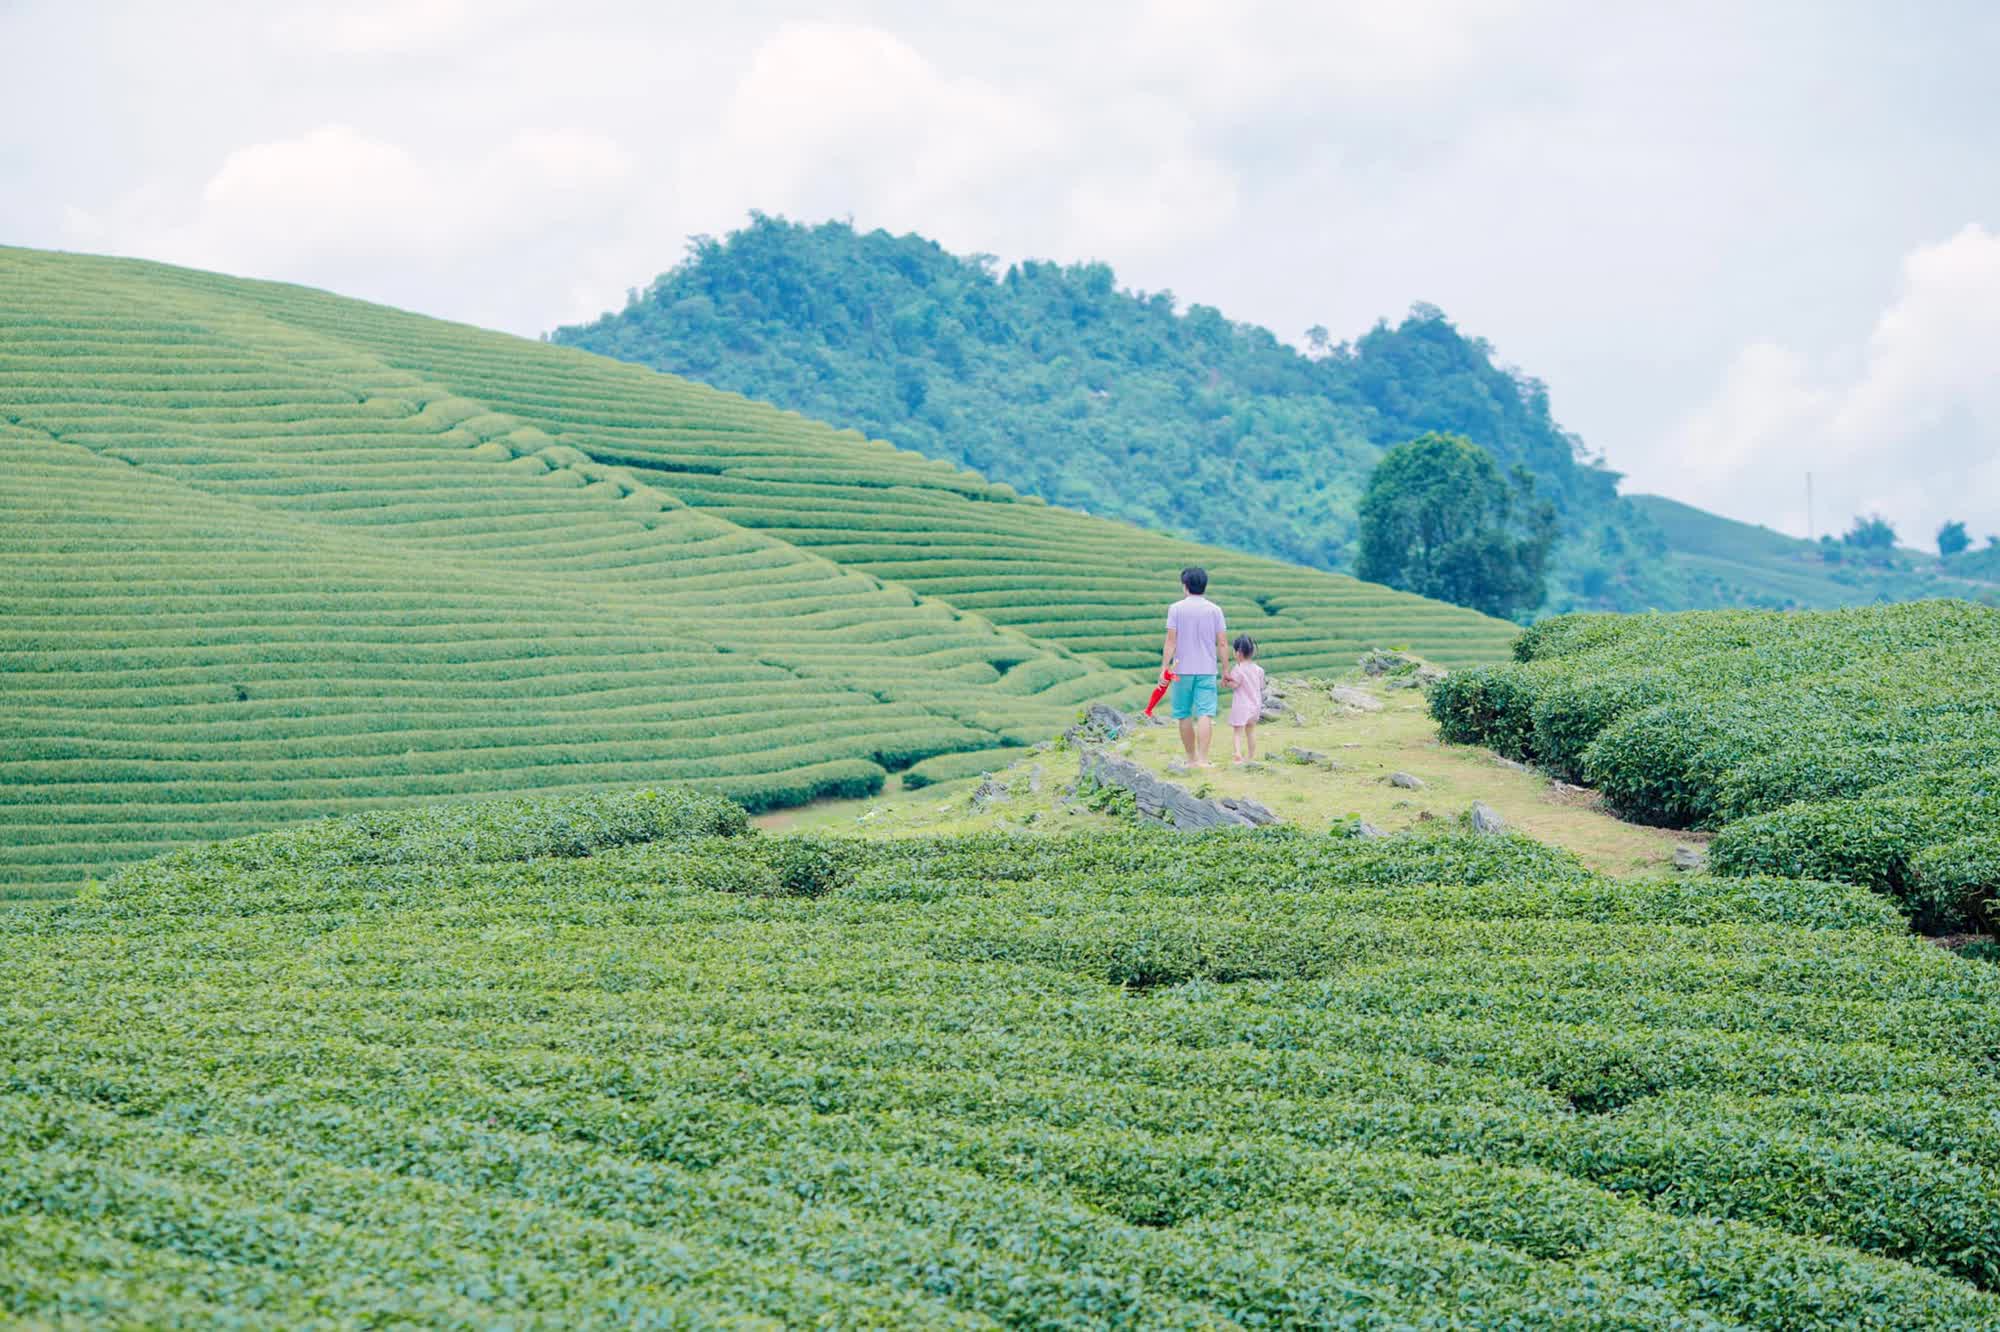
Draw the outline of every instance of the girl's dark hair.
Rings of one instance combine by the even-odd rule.
[[[1233,640],[1232,647],[1236,653],[1246,658],[1254,657],[1256,646],[1253,639],[1246,634],[1240,634]]]

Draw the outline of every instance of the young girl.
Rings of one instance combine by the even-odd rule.
[[[1236,660],[1223,682],[1234,690],[1228,721],[1234,733],[1235,763],[1255,761],[1255,728],[1262,709],[1265,671],[1252,660],[1256,650],[1254,642],[1248,635],[1238,635],[1232,643]]]

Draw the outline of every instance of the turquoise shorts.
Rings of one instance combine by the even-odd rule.
[[[1217,675],[1210,673],[1196,675],[1180,674],[1172,681],[1169,695],[1172,717],[1178,720],[1201,716],[1213,718],[1218,708]]]

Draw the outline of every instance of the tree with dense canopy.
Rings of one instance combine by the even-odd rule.
[[[1961,520],[1946,521],[1937,531],[1937,544],[1941,557],[1948,559],[1966,550],[1972,544],[1965,522]]]
[[[1360,510],[1361,536],[1357,573],[1363,578],[1506,617],[1529,612],[1544,602],[1547,561],[1558,532],[1554,505],[1535,498],[1533,477],[1520,466],[1504,478],[1489,453],[1461,437],[1433,432],[1391,449],[1372,473]]]
[[[1897,535],[1893,526],[1878,513],[1865,516],[1856,516],[1852,528],[1841,538],[1845,544],[1858,549],[1872,551],[1886,551],[1894,547]]]

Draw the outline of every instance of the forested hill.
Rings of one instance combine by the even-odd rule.
[[[1120,290],[1108,265],[1028,262],[1001,269],[989,256],[954,256],[929,240],[829,223],[809,227],[762,216],[724,240],[697,239],[687,260],[632,297],[624,312],[555,332],[553,340],[674,371],[823,418],[971,468],[1057,503],[1259,553],[1335,570],[1351,566],[1358,501],[1368,473],[1383,449],[1431,429],[1461,433],[1530,471],[1563,513],[1566,537],[1554,607],[1660,605],[1658,533],[1615,494],[1616,475],[1584,456],[1579,441],[1554,423],[1543,385],[1495,365],[1489,345],[1463,335],[1436,309],[1419,306],[1403,321],[1309,356],[1204,304],[1178,309],[1173,294]]]

